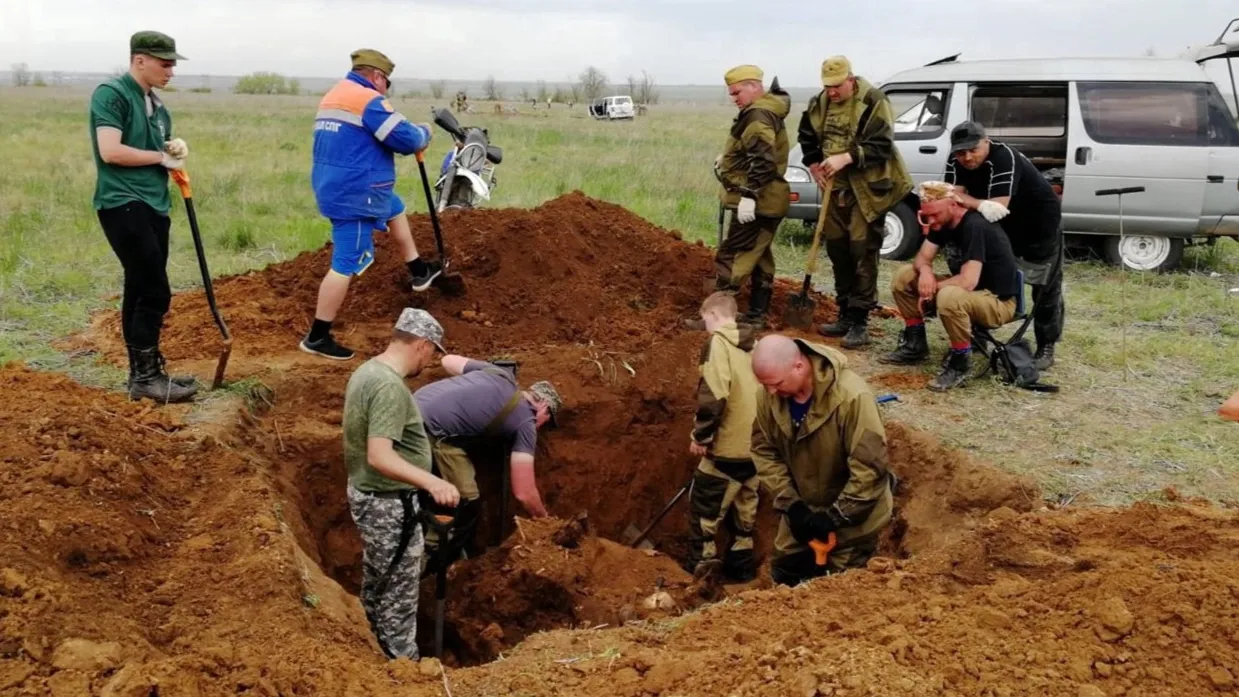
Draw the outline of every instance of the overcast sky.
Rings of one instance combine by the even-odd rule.
[[[396,64],[395,79],[432,78],[568,81],[592,62],[616,82],[645,68],[662,84],[713,84],[733,64],[754,62],[787,85],[815,86],[821,59],[836,52],[850,56],[857,72],[877,81],[895,72],[960,51],[965,59],[1050,56],[1137,56],[1152,46],[1160,56],[1174,56],[1190,44],[1210,43],[1239,11],[1236,0],[1186,0],[1178,6],[1165,0],[939,0],[780,1],[764,0],[265,0],[0,0],[0,70],[22,61],[35,70],[106,72],[127,63],[127,40],[132,31],[151,28],[173,35],[186,60],[178,70],[184,74],[239,75],[263,69],[301,77],[334,77],[347,70],[350,50],[365,46],[384,50]]]

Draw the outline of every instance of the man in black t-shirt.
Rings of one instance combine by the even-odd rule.
[[[966,208],[949,193],[942,198],[932,198],[923,186],[919,220],[926,237],[913,263],[900,268],[892,279],[892,294],[906,324],[896,350],[879,360],[893,364],[912,364],[922,362],[929,354],[924,322],[925,311],[930,305],[935,307],[950,340],[950,354],[942,373],[929,385],[930,389],[941,391],[957,387],[965,381],[969,373],[973,321],[993,329],[1014,318],[1018,295],[1022,290],[1018,276],[1016,260],[1007,237],[997,225],[988,221],[979,213]],[[951,274],[935,275],[932,262],[943,247]]]
[[[953,129],[951,136],[951,155],[946,164],[944,181],[954,185],[964,206],[977,211],[991,222],[998,222],[1009,237],[1013,251],[1028,283],[1033,286],[1033,300],[1037,307],[1034,319],[1034,331],[1037,341],[1036,361],[1039,370],[1045,370],[1053,364],[1055,343],[1061,338],[1065,308],[1062,291],[1062,244],[1061,201],[1048,182],[1027,157],[1007,144],[989,139],[983,127],[975,122],[964,122]]]

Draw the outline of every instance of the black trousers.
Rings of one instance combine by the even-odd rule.
[[[130,202],[118,207],[99,210],[98,216],[108,242],[121,263],[124,274],[124,283],[122,307],[122,334],[127,345],[137,348],[157,348],[164,318],[170,306],[171,292],[166,267],[169,250],[170,218],[159,213],[145,203]]]
[[[1063,273],[1064,251],[1061,245],[1056,255],[1046,259],[1028,260],[1033,264],[1050,266],[1044,278],[1029,278],[1028,282],[1032,287],[1032,299],[1037,308],[1034,314],[1034,333],[1038,346],[1055,343],[1061,339],[1065,318],[1065,302],[1063,292]]]

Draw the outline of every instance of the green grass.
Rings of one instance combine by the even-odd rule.
[[[887,413],[1006,468],[1032,474],[1054,495],[1085,494],[1106,503],[1152,498],[1164,486],[1221,499],[1239,499],[1239,431],[1214,416],[1218,404],[1239,386],[1239,297],[1226,291],[1239,286],[1239,243],[1188,249],[1181,272],[1163,275],[1126,274],[1098,263],[1071,263],[1067,271],[1067,323],[1057,365],[1045,378],[1064,389],[1049,397],[981,381],[950,395],[905,390]],[[84,327],[92,310],[116,306],[121,274],[90,206],[95,179],[86,130],[86,90],[0,88],[4,167],[0,168],[0,363],[19,358],[46,370],[65,370],[87,382],[115,387],[124,381],[121,371],[54,350],[50,341]],[[574,189],[620,204],[658,225],[681,231],[685,239],[714,243],[717,207],[711,166],[735,112],[722,106],[659,106],[632,123],[604,123],[560,106],[517,116],[463,115],[462,123],[485,126],[505,152],[491,206],[533,206]],[[182,92],[166,95],[177,134],[189,142],[195,201],[213,273],[223,276],[261,267],[326,243],[329,227],[317,213],[309,183],[311,128],[318,97],[260,97]],[[177,290],[200,284],[183,209],[174,193],[172,252],[168,271]],[[780,274],[800,274],[810,234],[799,222],[783,226],[775,253]],[[883,319],[871,350],[852,355],[862,373],[873,376],[891,371],[872,359],[893,348],[899,323]],[[426,210],[414,160],[401,158],[398,189],[412,211]],[[431,100],[397,99],[396,106],[414,120],[427,121]],[[450,141],[439,129],[426,159],[433,174]],[[831,280],[828,260],[821,258],[816,284],[829,292]],[[882,301],[891,303],[887,283],[896,264],[882,262]],[[946,346],[941,327],[931,324],[935,356]]]

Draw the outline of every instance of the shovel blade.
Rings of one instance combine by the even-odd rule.
[[[622,534],[623,541],[626,546],[633,546],[633,542],[637,540],[641,535],[641,530],[632,524],[629,524]],[[639,549],[647,550],[655,548],[649,540],[647,536],[635,547]]]
[[[784,324],[801,329],[811,328],[816,308],[816,302],[810,298],[796,295],[790,298],[783,318]]]

